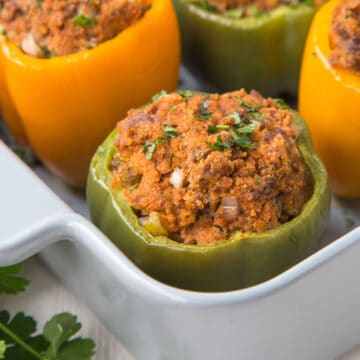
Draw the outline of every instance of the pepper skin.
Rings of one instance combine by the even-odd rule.
[[[176,88],[179,68],[180,44],[178,28],[175,14],[170,0],[154,0],[151,7],[138,22],[123,31],[116,37],[99,45],[95,48],[66,56],[47,59],[33,58],[23,53],[19,48],[2,37],[0,41],[0,78],[5,78],[5,83],[0,86],[1,106],[6,121],[16,137],[20,140],[21,128],[22,123],[29,140],[36,153],[49,169],[75,187],[84,187],[91,157],[98,145],[125,114],[129,108],[143,104],[152,94],[162,89],[170,91]],[[21,123],[16,119],[16,112],[20,115]]]
[[[182,40],[183,61],[189,69],[218,90],[223,92],[242,87],[248,90],[256,89],[267,96],[276,96],[282,93],[296,94],[302,53],[308,29],[312,18],[317,8],[311,5],[303,4],[291,6],[281,6],[269,12],[256,17],[237,19],[230,19],[220,14],[213,13],[203,9],[187,0],[174,0],[179,22]]]
[[[118,130],[113,131],[98,150],[93,158],[88,179],[87,196],[91,217],[95,224],[142,270],[157,279],[167,284],[182,288],[200,291],[225,291],[243,288],[265,281],[287,269],[318,249],[321,236],[328,220],[330,199],[326,170],[317,156],[313,151],[308,132],[302,120],[296,114],[296,121],[301,129],[298,145],[305,162],[312,176],[314,189],[311,199],[306,203],[302,212],[299,216],[275,229],[263,233],[242,235],[238,234],[226,241],[210,245],[187,245],[175,242],[164,236],[153,236],[140,225],[138,219],[120,190],[111,187],[112,173],[109,168],[114,150],[113,144]]]
[[[360,92],[360,76],[348,70],[332,67],[328,61],[330,51],[329,44],[329,32],[333,11],[338,2],[332,0],[321,9],[314,19],[307,41],[303,59],[299,95],[299,111],[310,127],[315,147],[327,167],[333,192],[344,197],[360,197],[360,152],[359,141],[360,119],[359,114]]]

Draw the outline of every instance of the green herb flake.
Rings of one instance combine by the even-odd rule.
[[[289,107],[287,103],[286,103],[284,99],[280,98],[276,98],[272,100],[282,109],[289,109]]]
[[[178,130],[174,127],[170,126],[166,124],[164,124],[163,135],[168,138],[175,138]]]
[[[236,131],[239,134],[247,134],[252,135],[255,129],[256,128],[260,126],[261,124],[259,121],[253,120],[251,123],[243,127],[237,128]]]
[[[148,142],[143,148],[143,153],[146,154],[146,158],[147,160],[151,160],[153,156],[156,146],[157,145],[163,143],[163,139],[161,138],[156,139],[158,140]]]
[[[177,90],[177,93],[181,96],[186,100],[190,99],[194,94],[193,91],[189,90]]]
[[[56,57],[57,55],[57,53],[48,49],[47,47],[39,45],[39,47],[43,54],[45,58],[49,58]]]
[[[292,228],[290,235],[290,241],[295,245],[298,247],[299,245],[297,236],[294,230]]]
[[[0,359],[4,359],[5,357],[6,348],[7,348],[5,341],[1,340],[0,341]]]
[[[172,114],[176,109],[176,105],[175,105],[171,106],[171,107],[168,112],[170,114]]]
[[[242,123],[242,121],[238,112],[236,111],[231,114],[231,115],[234,119],[234,124],[237,125],[241,125]]]
[[[227,11],[224,13],[222,14],[226,17],[232,19],[239,19],[243,17],[244,13],[244,9],[240,7],[238,8],[232,9]]]
[[[23,278],[18,275],[21,270],[21,265],[15,265],[7,267],[0,267],[0,294],[15,294],[24,291],[27,285],[30,283],[29,280]]]
[[[228,125],[216,125],[216,128],[220,130],[226,130],[230,129],[230,126]]]
[[[201,120],[209,120],[211,117],[213,113],[209,111],[208,110],[209,106],[207,101],[205,100],[201,102],[201,107],[199,111],[195,116]]]
[[[212,134],[217,133],[218,130],[216,126],[210,125],[209,125],[207,130],[209,134]]]
[[[156,102],[159,98],[165,95],[167,95],[167,92],[165,90],[161,90],[159,93],[155,94],[152,98],[152,102]]]
[[[223,142],[221,136],[219,135],[218,134],[216,142],[214,143],[207,142],[208,146],[213,150],[222,152],[223,151],[227,148],[231,148],[233,144],[231,143],[233,142]]]
[[[262,181],[260,177],[256,177],[255,180],[255,184],[260,185]]]
[[[73,18],[72,22],[76,25],[82,26],[85,27],[93,25],[96,23],[96,19],[92,17],[89,17],[83,14],[79,14],[79,15],[74,18]]]
[[[42,10],[42,8],[41,1],[39,0],[35,0],[37,8],[40,10]]]

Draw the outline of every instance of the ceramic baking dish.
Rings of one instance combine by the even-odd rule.
[[[186,291],[165,285],[149,277],[141,271],[129,260],[98,230],[84,217],[76,213],[60,199],[0,141],[1,179],[0,184],[0,265],[4,266],[19,262],[39,252],[42,258],[68,288],[92,309],[138,360],[262,360],[266,359],[287,360],[325,360],[334,359],[360,342],[360,228],[356,228],[325,247],[309,258],[273,279],[248,289],[221,293],[203,293]],[[341,214],[344,210],[335,206],[332,213],[332,219],[326,237],[334,239],[343,230]],[[353,203],[351,217],[359,218],[356,203]]]

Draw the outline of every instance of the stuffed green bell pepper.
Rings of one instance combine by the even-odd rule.
[[[318,249],[321,236],[328,220],[330,199],[326,170],[313,150],[306,126],[297,114],[276,100],[263,98],[258,92],[240,90],[221,95],[188,92],[162,94],[144,108],[130,110],[126,119],[122,120],[97,151],[91,163],[87,191],[89,209],[94,223],[142,270],[160,281],[177,287],[200,291],[225,291],[247,287],[265,281],[287,269]]]
[[[256,89],[268,96],[276,96],[284,93],[296,95],[297,91],[302,54],[309,26],[318,6],[311,1],[296,0],[292,1],[271,0],[173,0],[177,13],[181,32],[183,61],[190,71],[220,91],[229,91],[240,87],[240,85],[246,89]]]

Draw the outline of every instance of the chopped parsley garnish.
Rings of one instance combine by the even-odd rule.
[[[36,4],[38,9],[41,10],[42,8],[41,1],[39,0],[35,0]]]
[[[45,58],[50,58],[55,57],[57,56],[56,52],[50,50],[46,47],[42,46],[39,45],[40,48]]]
[[[281,98],[276,98],[272,100],[282,109],[288,109],[289,107],[287,103]]]
[[[213,134],[218,132],[218,130],[229,130],[231,127],[228,125],[220,125],[212,126],[214,125],[209,125],[208,128],[208,133]]]
[[[167,95],[167,92],[165,90],[161,90],[159,93],[155,94],[152,98],[152,102],[156,102],[159,98],[165,95]]]
[[[176,137],[177,133],[177,129],[174,127],[170,126],[166,124],[164,124],[163,135],[168,138],[172,138]]]
[[[255,182],[257,185],[261,184],[262,180],[261,182],[261,178],[257,177],[255,178]]]
[[[240,19],[244,14],[244,9],[240,7],[238,8],[232,9],[225,12],[223,14],[225,17],[233,19]]]
[[[241,125],[242,121],[238,112],[236,111],[231,114],[231,115],[234,119],[234,124],[237,125]]]
[[[171,114],[175,111],[176,107],[176,105],[175,105],[171,106],[171,108],[169,110],[169,114]]]
[[[246,125],[247,126],[237,128],[236,131],[239,134],[250,134],[250,135],[254,132],[255,128],[261,125],[261,123],[259,121],[253,120],[250,124]]]
[[[73,19],[73,23],[80,26],[87,27],[85,26],[90,26],[96,23],[96,19],[92,17],[89,17],[83,14],[80,14],[74,18]]]
[[[190,90],[177,90],[177,93],[185,99],[187,100],[187,99],[191,98],[194,94],[194,92]]]
[[[158,140],[148,142],[143,148],[143,153],[146,154],[146,158],[147,160],[151,160],[153,156],[156,146],[157,145],[163,143],[163,139],[161,138],[156,139]]]
[[[220,135],[218,135],[217,138],[216,142],[214,143],[207,142],[207,143],[212,150],[217,151],[223,151],[227,148],[231,148],[233,144],[232,142],[226,142],[222,141],[222,139]]]
[[[240,135],[235,131],[231,129],[229,132],[233,139],[233,144],[237,144],[238,145],[242,148],[249,149],[254,149],[256,148],[251,141],[250,136],[252,135],[250,134],[244,135]]]
[[[203,120],[209,120],[211,118],[212,114],[212,112],[208,111],[209,104],[208,106],[208,104],[205,100],[201,102],[201,107],[199,111],[195,116],[200,119]]]

